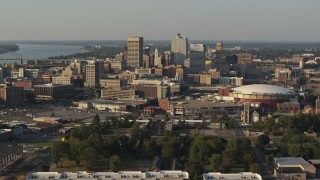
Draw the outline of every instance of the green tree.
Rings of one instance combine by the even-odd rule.
[[[222,114],[222,115],[218,120],[220,124],[220,130],[223,123],[224,124],[225,124],[227,129],[233,128],[232,127],[232,121],[230,117],[225,113]]]
[[[216,115],[212,115],[211,118],[211,123],[215,123],[218,122],[218,119]]]
[[[265,118],[263,122],[264,124],[264,130],[267,132],[275,132],[277,128],[276,127],[276,123],[274,119],[270,118]]]
[[[95,127],[100,126],[100,118],[98,114],[96,114],[93,119],[92,122],[93,126],[97,126]]]
[[[98,157],[98,155],[96,149],[92,147],[88,147],[84,149],[81,154],[83,159],[86,161],[86,167],[92,169],[94,169],[95,164]]]
[[[239,164],[246,163],[245,160],[245,154],[250,154],[251,152],[251,141],[247,138],[236,138],[228,141],[226,148],[222,153],[223,155],[223,162],[225,166],[234,166],[235,164]]]
[[[114,172],[116,172],[120,170],[121,169],[120,164],[120,157],[116,155],[114,155],[110,157],[109,165],[109,169]]]
[[[149,139],[145,141],[144,142],[145,149],[149,156],[149,157],[153,157],[157,155],[161,150],[154,139]]]
[[[259,164],[250,164],[249,168],[250,172],[261,174],[262,170],[261,169],[261,165]]]
[[[81,157],[81,152],[84,146],[84,142],[83,142],[76,138],[72,137],[71,136],[68,140],[69,148],[68,156],[70,160],[75,160],[77,165],[79,166],[80,165]]]
[[[59,167],[59,163],[64,159],[62,158],[65,158],[69,150],[69,146],[68,143],[60,141],[57,141],[53,143],[51,148],[52,156],[52,161],[57,165],[55,166]]]
[[[163,158],[168,160],[171,159],[179,157],[184,154],[182,152],[184,147],[182,138],[177,135],[173,134],[167,134],[164,139],[163,137],[162,144],[162,148],[161,153]]]
[[[197,135],[193,141],[189,151],[189,158],[188,167],[191,178],[192,179],[197,179],[201,178],[201,174],[203,174],[205,170],[205,164],[208,160],[210,155],[210,152],[209,147],[203,135]]]
[[[270,140],[268,135],[267,134],[263,134],[261,135],[256,138],[255,145],[261,150],[267,145],[269,144]]]
[[[209,171],[216,172],[218,172],[222,170],[221,163],[222,165],[223,159],[221,154],[212,154],[209,160],[210,164],[210,166]]]
[[[86,139],[85,143],[87,147],[94,147],[100,154],[103,150],[103,139],[101,135],[94,133],[95,134],[91,134],[88,138],[89,139]]]

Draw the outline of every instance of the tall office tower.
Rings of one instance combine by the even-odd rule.
[[[133,36],[132,36],[128,38],[128,53],[127,64],[127,68],[132,70],[133,69],[138,68],[143,66],[143,37]]]
[[[316,114],[320,114],[320,100],[318,96],[318,99],[316,101]]]
[[[223,59],[222,53],[223,49],[223,45],[221,41],[218,41],[215,46],[215,51],[213,55],[213,61],[218,64],[224,64],[226,63]]]
[[[85,66],[85,81],[84,86],[87,88],[97,88],[99,85],[99,81],[103,74],[102,69],[103,71],[103,63],[99,61],[92,60],[88,60]]]
[[[217,53],[221,53],[223,50],[223,45],[221,41],[218,41],[215,46],[215,50]]]
[[[0,67],[0,84],[4,83],[3,82],[3,67]]]
[[[160,66],[161,64],[161,55],[160,57],[157,47],[154,52],[154,66]]]
[[[205,70],[205,48],[204,44],[190,44],[189,54],[190,64],[189,73],[193,74],[197,74],[200,72]]]
[[[181,36],[179,32],[171,41],[171,51],[173,52],[174,60],[175,64],[178,65],[184,65],[184,60],[188,58],[187,54],[188,50],[188,40],[185,36]]]
[[[150,66],[150,56],[148,55],[143,55],[143,67],[145,68],[149,68]]]

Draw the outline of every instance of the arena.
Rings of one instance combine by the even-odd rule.
[[[234,101],[237,102],[251,102],[260,103],[261,106],[275,106],[278,104],[276,103],[295,101],[297,94],[295,91],[290,89],[278,86],[265,84],[254,84],[250,85],[247,85],[231,89],[229,96],[230,96],[234,97]]]

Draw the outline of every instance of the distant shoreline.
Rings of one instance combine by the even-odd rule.
[[[2,44],[0,44],[0,54],[6,53],[9,52],[14,52],[19,50],[19,46],[17,45]]]

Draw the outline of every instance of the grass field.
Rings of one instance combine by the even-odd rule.
[[[49,141],[40,142],[28,143],[29,145],[33,145],[33,146],[38,148],[49,147],[53,144],[54,141],[52,140],[47,140]]]

